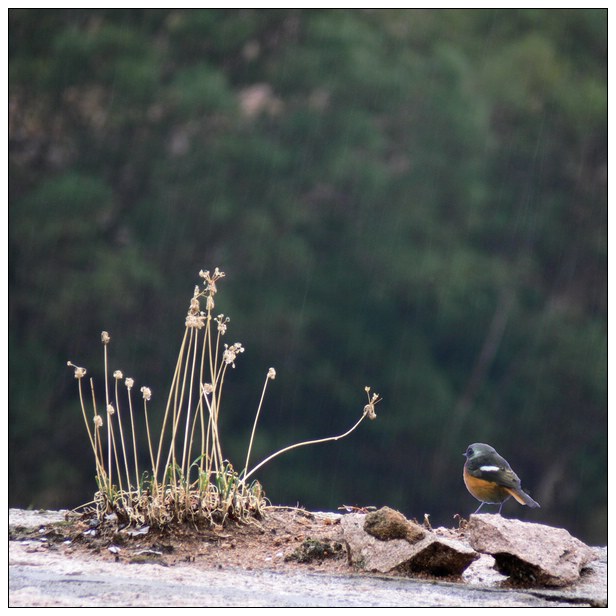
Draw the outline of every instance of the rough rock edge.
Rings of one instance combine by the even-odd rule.
[[[592,547],[596,558],[583,570],[580,580],[569,587],[553,588],[512,588],[501,583],[505,578],[492,569],[493,558],[484,553],[467,568],[462,577],[462,585],[472,589],[481,589],[492,592],[496,596],[502,596],[502,606],[508,605],[507,600],[511,592],[522,592],[526,595],[549,601],[555,606],[576,606],[607,607],[607,547]],[[9,509],[9,534],[30,531],[46,525],[54,525],[64,523],[68,514],[69,520],[78,517],[65,510],[58,511]],[[347,514],[327,512],[317,512],[310,514],[317,518],[324,517],[332,519],[344,518]],[[451,538],[459,533],[449,528],[435,528],[433,532]],[[460,583],[434,581],[435,589],[440,587],[459,586]],[[387,579],[397,579],[390,575],[382,574]],[[19,605],[33,605],[30,601]],[[38,553],[28,555],[35,559]],[[67,557],[72,563],[75,557]],[[9,545],[14,545],[12,539]]]
[[[569,586],[579,579],[582,571],[586,566],[597,558],[596,552],[562,528],[556,528],[545,525],[504,518],[498,515],[483,514],[471,516],[467,529],[471,547],[480,552],[492,555],[496,562],[495,566],[498,571],[509,576],[512,582],[522,583],[528,586]]]
[[[411,543],[405,539],[391,539],[386,541],[377,538],[364,530],[366,515],[355,513],[344,515],[341,521],[350,561],[354,565],[365,570],[386,573],[394,571],[430,574],[441,577],[452,576],[460,576],[473,561],[479,558],[479,554],[461,542],[454,539],[441,537],[432,532],[426,531],[424,537]]]

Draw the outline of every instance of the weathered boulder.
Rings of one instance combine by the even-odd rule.
[[[439,576],[458,576],[479,556],[475,551],[457,540],[441,537],[418,526],[424,537],[419,537],[415,523],[407,522],[412,526],[408,527],[398,518],[402,514],[392,515],[391,510],[380,517],[368,518],[368,528],[373,534],[376,528],[380,536],[399,536],[408,534],[408,538],[379,539],[365,529],[367,514],[356,513],[344,515],[341,519],[345,542],[351,563],[366,570],[386,573],[393,570],[428,573]],[[393,526],[388,531],[383,520],[393,519]]]
[[[388,541],[392,539],[404,539],[410,543],[414,543],[424,538],[427,532],[419,524],[410,521],[405,518],[403,514],[384,505],[381,509],[366,514],[363,527],[366,532],[376,538],[384,541]]]
[[[573,537],[565,529],[549,527],[545,525],[504,518],[499,515],[485,514],[470,515],[467,531],[470,546],[479,552],[492,555],[495,560],[495,568],[501,573],[510,576],[511,580],[530,585],[556,586],[560,587],[568,585],[578,580],[582,569],[597,557],[594,550],[579,540]]]

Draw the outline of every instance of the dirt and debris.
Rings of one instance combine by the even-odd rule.
[[[265,605],[314,605],[314,588],[319,588],[320,601],[334,605],[365,605],[366,594],[350,597],[348,583],[359,590],[369,584],[383,591],[370,590],[375,605],[409,605],[409,592],[420,605],[542,605],[553,604],[606,605],[607,550],[596,548],[598,560],[589,565],[579,582],[562,589],[529,588],[522,594],[506,585],[508,578],[496,570],[494,557],[482,553],[456,580],[424,570],[419,572],[405,568],[375,575],[352,562],[350,548],[344,526],[357,513],[312,513],[300,509],[269,507],[263,518],[240,524],[231,522],[222,527],[202,528],[187,525],[164,529],[124,527],[108,520],[101,525],[95,519],[64,512],[33,512],[10,509],[9,514],[11,605],[175,605],[177,597],[189,594],[196,605],[246,605],[261,601]],[[461,519],[457,528],[431,528],[424,519],[423,529],[443,540],[469,545],[468,525]],[[262,593],[261,599],[247,598],[237,591],[247,585]],[[383,586],[385,580],[404,582],[413,586]],[[323,595],[324,588],[339,588],[331,597]],[[219,595],[211,596],[211,584],[217,585]],[[280,596],[272,599],[272,583]],[[98,590],[102,579],[106,580],[103,591]],[[419,602],[417,592],[425,593]],[[400,540],[382,542],[387,545]]]
[[[343,545],[339,542],[328,542],[315,539],[307,539],[291,554],[284,557],[286,562],[295,560],[299,563],[305,563],[320,562],[328,558],[335,558],[344,557]]]
[[[10,540],[32,541],[32,549],[60,550],[78,556],[85,553],[98,559],[123,563],[154,563],[165,566],[181,563],[197,563],[206,568],[219,568],[236,567],[250,570],[262,568],[287,570],[297,568],[333,573],[349,571],[343,540],[339,514],[306,512],[302,509],[268,508],[266,515],[260,520],[252,519],[246,523],[229,522],[222,528],[199,528],[188,524],[161,529],[145,527],[139,528],[130,527],[119,528],[114,524],[100,524],[95,519],[66,512],[64,521],[41,526],[35,529],[25,526],[13,525],[10,529]]]
[[[119,526],[116,519],[105,520],[102,524],[94,515],[65,512],[63,518],[51,518],[48,522],[33,526],[25,521],[23,525],[10,524],[10,540],[27,541],[31,550],[61,550],[65,555],[86,556],[117,563],[172,565],[194,563],[204,569],[235,567],[246,570],[311,571],[331,574],[355,572],[362,569],[403,576],[444,578],[452,576],[466,583],[472,582],[473,570],[468,567],[474,560],[490,558],[490,568],[494,568],[494,558],[473,551],[469,524],[460,518],[457,528],[429,528],[429,522],[421,526],[388,507],[364,513],[315,513],[295,508],[269,507],[262,518],[241,522],[228,521],[225,526],[205,527],[188,523],[161,528],[149,527]],[[542,526],[544,532],[557,530]],[[502,520],[501,524],[511,524],[515,522]],[[398,559],[396,550],[403,552]],[[398,568],[397,563],[407,564]]]
[[[190,524],[178,525],[161,529],[145,526],[137,528],[133,526],[119,527],[116,519],[109,519],[102,524],[93,516],[64,511],[64,519],[58,519],[34,528],[30,525],[10,525],[10,540],[29,541],[31,550],[60,550],[68,556],[94,558],[109,562],[133,564],[156,564],[163,566],[191,563],[205,569],[240,568],[245,570],[306,571],[332,574],[351,573],[358,570],[349,558],[349,547],[340,522],[344,514],[309,512],[299,508],[269,507],[262,519],[253,519],[241,523],[229,521],[222,527],[198,527]],[[449,538],[464,539],[464,528],[442,530]],[[409,577],[409,571],[390,572],[393,576]],[[422,529],[417,523],[407,522],[413,529],[413,534]],[[373,517],[379,512],[369,512]]]

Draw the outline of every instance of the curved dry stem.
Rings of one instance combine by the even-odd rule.
[[[360,424],[366,416],[365,412],[360,419],[348,430],[344,433],[338,436],[322,438],[303,442],[288,446],[272,454],[256,466],[244,476],[243,481],[245,481],[260,468],[276,457],[284,453],[293,449],[308,445],[312,445],[332,441],[336,441],[346,437],[354,431]]]

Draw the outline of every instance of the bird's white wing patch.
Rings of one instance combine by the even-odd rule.
[[[487,466],[482,466],[478,469],[481,471],[488,472],[493,472],[498,471],[501,469],[499,467],[495,466],[485,465]]]

